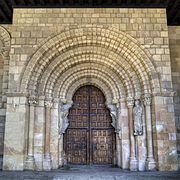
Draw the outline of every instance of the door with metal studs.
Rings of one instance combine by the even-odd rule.
[[[115,151],[115,134],[114,129],[111,125],[112,121],[109,110],[106,108],[104,95],[101,90],[93,86],[88,85],[82,87],[77,90],[73,97],[73,105],[69,112],[68,118],[69,120],[69,126],[66,131],[64,135],[64,150],[69,164],[94,164],[98,165],[113,164],[113,159]]]

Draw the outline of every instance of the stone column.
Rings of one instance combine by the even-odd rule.
[[[36,170],[41,171],[43,170],[44,155],[45,133],[45,104],[45,97],[43,96],[39,96],[38,99],[38,103],[36,107],[35,116],[36,120],[35,121],[35,125],[34,148],[35,166]]]
[[[51,109],[51,131],[50,135],[51,133],[50,140],[50,148],[52,163],[52,169],[58,169],[59,163],[59,144],[58,146],[59,140],[59,115],[58,108],[59,102],[59,98],[55,98],[54,100],[53,98],[53,107]]]
[[[117,103],[116,108],[117,106],[117,119],[116,130],[115,128],[116,132],[116,140],[117,146],[116,144],[117,148],[116,146],[117,152],[117,157],[114,159],[117,159],[117,163],[118,167],[122,167],[122,145],[121,141],[122,137],[121,122],[121,115],[120,117],[121,112],[121,108],[120,103]]]
[[[122,169],[128,169],[129,167],[130,148],[129,143],[130,141],[129,136],[129,132],[128,111],[126,100],[125,98],[121,98],[120,103],[121,103],[120,107],[121,105],[121,112],[120,116],[121,122],[121,144],[122,160]]]
[[[48,100],[46,100],[45,103],[45,121],[46,119],[45,124],[45,139],[44,154],[44,161],[43,166],[44,170],[51,170],[51,161],[50,146],[50,134],[51,118],[51,111],[52,103],[50,99]]]
[[[129,131],[130,145],[130,171],[137,171],[137,161],[135,153],[135,145],[134,130],[133,114],[133,112],[134,100],[132,98],[128,98],[127,102],[128,110],[129,127]]]
[[[151,101],[152,99],[150,95],[146,95],[144,99],[145,111],[146,126],[147,140],[147,155],[146,166],[146,170],[155,170],[156,168],[156,163],[154,159],[153,150],[152,132],[152,126],[151,105]]]
[[[27,158],[25,164],[25,169],[30,170],[34,170],[35,161],[34,160],[34,131],[35,115],[35,106],[37,103],[36,99],[34,98],[36,97],[30,97],[29,100],[29,114],[28,131],[28,153]]]
[[[59,105],[59,167],[62,167],[63,165],[63,160],[64,156],[63,149],[63,133],[61,129],[62,129],[63,125],[63,118],[62,120],[63,114],[63,104],[60,100]]]

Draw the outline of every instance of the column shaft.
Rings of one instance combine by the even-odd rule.
[[[34,138],[34,111],[35,107],[32,105],[30,105],[30,112],[29,127],[29,133],[28,148],[28,155],[32,155],[33,157],[34,153],[34,149],[33,146],[34,142],[33,144]]]
[[[46,107],[46,111],[45,116],[46,120],[45,125],[45,156],[49,156],[50,152],[50,131],[51,117],[51,112],[50,107]]]
[[[59,98],[57,98],[53,100],[53,105],[51,109],[51,127],[50,132],[51,130],[50,135],[50,150],[52,162],[52,169],[57,169],[59,166],[59,126],[58,128],[59,115],[58,108]]]
[[[63,143],[63,133],[61,132],[61,128],[63,125],[63,121],[62,117],[63,113],[63,105],[61,101],[59,104],[60,113],[59,111],[59,118],[60,116],[59,121],[59,167],[62,167],[64,165],[63,162],[64,158]]]
[[[146,121],[146,125],[147,141],[147,152],[146,169],[149,170],[155,170],[156,166],[155,159],[154,161],[153,149],[153,145],[152,138],[153,140],[152,133],[152,126],[151,109],[151,98],[149,97],[145,97],[145,109]]]
[[[32,170],[34,170],[34,129],[35,113],[35,104],[37,103],[35,99],[35,98],[30,97],[29,102],[30,106],[29,107],[29,119],[28,134],[28,153],[27,158],[25,164],[25,169]]]
[[[137,171],[137,161],[135,153],[135,145],[134,130],[133,112],[134,101],[133,99],[129,99],[128,102],[128,110],[129,126],[129,130],[130,146],[130,170],[133,171]]]
[[[43,164],[44,170],[51,170],[51,162],[50,147],[50,136],[51,120],[51,110],[52,104],[50,100],[46,101],[45,102],[45,140],[44,155],[44,162]]]

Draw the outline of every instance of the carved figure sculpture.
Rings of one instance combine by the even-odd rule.
[[[118,135],[119,139],[121,139],[121,128],[119,127],[117,123],[118,115],[117,111],[118,111],[116,106],[111,104],[109,104],[108,107],[110,111],[110,115],[112,119],[112,123],[111,124],[115,129],[115,131]],[[119,112],[120,114],[120,110],[119,108]]]
[[[69,110],[72,105],[73,104],[66,104],[62,106],[61,114],[62,124],[60,124],[60,129],[59,127],[60,131],[60,135],[64,134],[69,125],[68,114],[69,114]]]
[[[134,115],[134,135],[137,136],[142,135],[143,133],[142,117],[142,109],[140,100],[135,100],[135,105],[133,109]]]
[[[108,105],[108,107],[110,111],[110,116],[112,117],[112,121],[111,125],[116,129],[117,127],[116,123],[117,125],[117,110],[115,106],[116,105]]]

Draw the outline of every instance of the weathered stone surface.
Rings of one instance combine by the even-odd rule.
[[[177,170],[176,137],[175,119],[178,131],[179,95],[179,43],[179,28],[172,27],[168,29],[165,9],[107,8],[79,8],[34,9],[14,8],[13,24],[0,27],[0,96],[0,107],[6,111],[6,123],[4,157],[3,164],[5,170],[24,170],[25,162],[28,158],[28,154],[34,158],[34,170],[44,170],[57,169],[63,163],[63,133],[59,134],[60,128],[65,125],[61,117],[62,113],[62,105],[72,104],[72,98],[76,89],[83,85],[94,85],[103,90],[107,103],[118,105],[117,117],[114,123],[117,132],[117,164],[124,169],[129,169],[142,171],[147,170]],[[146,104],[142,106],[141,130],[142,134],[135,139],[129,124],[133,127],[133,120],[132,111],[129,115],[127,99],[132,99],[132,110],[136,99],[142,100],[150,94],[152,95],[152,102],[147,109]],[[39,99],[33,110],[26,104],[27,100],[22,93],[34,96]],[[48,111],[45,102],[48,98],[58,99]],[[172,87],[172,82],[177,93],[173,102]],[[7,98],[7,105],[5,94],[7,90],[12,95]],[[28,133],[28,129],[32,129],[34,125],[34,133]],[[48,153],[50,161],[43,161]],[[135,163],[129,161],[132,154]],[[10,37],[6,29],[11,33],[11,46]],[[170,50],[168,41],[170,36]],[[20,91],[19,95],[14,93]],[[179,132],[177,138],[179,143]],[[132,118],[129,123],[130,115]]]
[[[175,92],[174,99],[174,103],[175,119],[177,131],[177,147],[179,158],[179,165],[180,163],[180,50],[179,52],[180,46],[180,27],[168,27],[169,31],[170,52],[171,58],[171,65],[172,75],[173,87]]]

